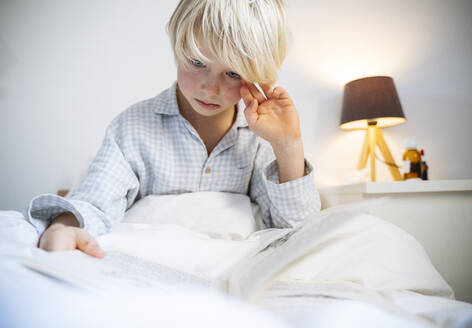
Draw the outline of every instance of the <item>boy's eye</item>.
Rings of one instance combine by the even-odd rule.
[[[192,59],[191,61],[192,65],[196,66],[197,67],[205,67],[205,65],[200,61],[196,59]]]
[[[231,78],[235,79],[239,79],[241,78],[240,75],[234,72],[227,72],[226,74]]]

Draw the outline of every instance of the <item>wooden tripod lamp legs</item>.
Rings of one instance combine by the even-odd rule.
[[[360,170],[366,167],[367,161],[370,156],[370,160],[371,170],[370,168],[371,181],[376,181],[375,156],[375,146],[378,146],[381,152],[383,157],[386,162],[393,165],[388,165],[388,167],[392,176],[395,181],[399,181],[404,180],[399,170],[396,166],[395,162],[387,145],[384,138],[380,128],[375,125],[369,125],[366,134],[362,148],[361,153],[358,164],[357,169]]]

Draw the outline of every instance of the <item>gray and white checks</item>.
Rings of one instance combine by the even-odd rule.
[[[305,160],[305,177],[279,185],[278,167],[270,144],[253,134],[248,127],[243,111],[243,103],[239,102],[236,120],[231,128],[208,156],[206,147],[196,131],[187,120],[180,115],[176,97],[176,82],[171,87],[155,97],[135,104],[116,117],[108,127],[102,146],[89,168],[84,180],[65,198],[51,194],[39,195],[30,202],[25,215],[41,235],[52,219],[61,213],[69,211],[75,215],[84,229],[94,236],[104,234],[116,223],[122,220],[125,211],[137,200],[151,194],[177,194],[201,191],[219,191],[250,195],[251,201],[259,203],[266,227],[288,227],[320,210],[320,199],[314,183],[312,166]]]

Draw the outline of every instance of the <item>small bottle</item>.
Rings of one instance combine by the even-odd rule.
[[[424,154],[424,150],[422,148],[420,151],[420,155],[422,160],[421,161],[421,179],[424,180],[428,180],[428,168],[429,168],[426,162],[426,159]]]
[[[418,180],[421,176],[421,156],[417,149],[415,141],[411,140],[407,140],[406,150],[403,155],[403,164],[404,180],[417,178]]]

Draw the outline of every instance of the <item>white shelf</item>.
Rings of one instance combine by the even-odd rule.
[[[369,182],[320,188],[320,193],[327,194],[379,194],[402,193],[419,193],[440,192],[463,191],[472,191],[472,179],[442,180],[428,180],[426,181],[413,179],[415,180],[411,180],[388,182]]]

